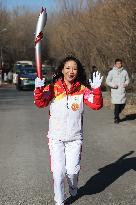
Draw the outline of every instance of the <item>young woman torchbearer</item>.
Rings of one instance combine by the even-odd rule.
[[[94,110],[98,110],[102,108],[103,104],[103,100],[100,86],[102,82],[103,77],[97,72],[93,75],[93,82],[91,79],[89,82],[91,87],[86,86],[86,78],[85,71],[80,61],[76,57],[72,56],[68,56],[64,59],[63,59],[58,68],[56,76],[56,82],[44,87],[44,81],[39,78],[36,78],[35,83],[34,98],[34,102],[37,107],[42,108],[46,107],[50,104],[49,131],[48,130],[49,145],[51,160],[51,171],[53,172],[54,188],[54,198],[56,205],[64,205],[66,197],[64,187],[64,179],[66,176],[68,183],[69,187],[69,191],[72,196],[76,196],[78,189],[78,179],[80,168],[80,164],[81,150],[83,138],[83,116],[84,104]]]

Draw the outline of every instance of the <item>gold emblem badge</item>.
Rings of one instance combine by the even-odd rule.
[[[74,102],[71,106],[71,107],[73,111],[77,111],[79,108],[79,104],[75,103]]]

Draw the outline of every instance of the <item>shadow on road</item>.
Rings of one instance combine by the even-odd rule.
[[[102,192],[102,191],[110,185],[115,181],[121,176],[127,172],[132,169],[136,171],[136,157],[130,158],[125,158],[128,156],[134,153],[134,151],[130,151],[130,152],[124,155],[116,161],[106,166],[99,169],[99,173],[98,173],[90,178],[86,183],[84,186],[80,187],[78,191],[78,195],[75,197],[69,197],[66,202],[66,204],[70,204],[74,202],[80,198],[85,195],[90,195]]]
[[[134,114],[125,115],[127,116],[119,121],[121,121],[121,122],[125,121],[129,121],[134,120],[136,119],[136,113]]]

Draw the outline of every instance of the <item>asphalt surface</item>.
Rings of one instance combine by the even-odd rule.
[[[0,205],[54,205],[53,196],[52,177],[50,173],[48,142],[46,136],[48,129],[48,109],[38,109],[33,104],[33,95],[32,91],[16,91],[14,87],[10,88],[4,87],[0,89]],[[77,197],[73,199],[68,195],[67,204],[80,205],[136,205],[136,122],[133,115],[127,121],[123,121],[118,125],[113,123],[112,111],[104,108],[99,111],[93,111],[85,107],[84,122],[84,139],[81,163],[81,170],[79,180],[79,193]],[[68,192],[67,187],[66,183],[66,192]]]

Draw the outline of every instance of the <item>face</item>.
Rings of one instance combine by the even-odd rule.
[[[115,67],[120,68],[122,67],[122,62],[118,61],[115,63]]]
[[[73,83],[73,82],[76,78],[78,74],[78,70],[76,62],[72,60],[66,62],[62,71],[62,72],[64,76],[64,81],[69,83]]]

